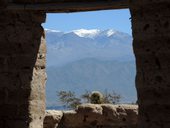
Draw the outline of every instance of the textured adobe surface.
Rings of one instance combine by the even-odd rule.
[[[139,128],[170,128],[170,99],[169,101],[170,93],[170,12],[170,1],[168,0],[139,0],[135,2],[131,4],[131,8],[132,22],[134,42],[133,41],[134,50],[136,58],[137,70],[136,84],[138,96],[139,110]]]
[[[24,12],[0,12],[0,72],[0,128],[42,128],[42,121],[44,116],[45,110],[45,82],[46,78],[45,67],[45,61],[46,51],[45,40],[43,36],[43,29],[40,24],[45,21],[45,14],[38,13]]]
[[[45,14],[37,12],[25,11],[19,12],[11,11],[4,11],[0,10],[0,83],[0,128],[42,128],[44,113],[45,115],[45,83],[46,79],[45,68],[45,57],[46,55],[45,42],[42,29],[41,24],[45,19]],[[136,56],[137,70],[136,84],[138,96],[139,110],[139,128],[170,128],[170,77],[170,12],[170,0],[129,0],[131,13],[134,42],[133,41],[135,56]],[[5,7],[7,4],[7,0],[0,0],[0,9]],[[10,0],[10,2],[25,2],[27,0]],[[28,0],[27,2],[33,4],[39,1]],[[46,0],[41,1],[45,2]]]
[[[99,105],[89,104],[85,104],[80,106],[79,105],[78,109],[70,111],[62,111],[64,112],[59,111],[55,111],[49,110],[46,112],[46,116],[44,120],[44,128],[137,128],[137,123],[138,107],[135,105],[113,105],[107,104]]]
[[[44,124],[43,127],[44,128],[57,128],[59,123],[60,123],[61,120],[63,116],[63,112],[61,111],[51,110],[47,110],[45,114],[45,116],[43,124]]]

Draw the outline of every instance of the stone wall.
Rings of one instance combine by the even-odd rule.
[[[46,79],[45,66],[45,61],[46,51],[45,40],[43,34],[43,29],[40,24],[45,21],[45,14],[37,12],[36,13],[32,12],[18,12],[0,11],[0,128],[42,128],[45,111],[45,83]]]
[[[132,24],[134,41],[133,42],[134,50],[136,58],[137,70],[136,84],[138,97],[139,111],[139,128],[170,128],[170,99],[169,101],[170,93],[170,0],[132,0],[130,7],[132,18]]]
[[[45,14],[38,12],[27,12],[23,10],[21,12],[9,11],[4,11],[0,10],[0,111],[0,128],[42,128],[42,124],[45,111],[45,90],[44,92],[46,78],[45,69],[45,43],[43,33],[43,29],[40,24],[45,21]],[[137,71],[136,84],[138,96],[139,110],[139,128],[170,128],[170,78],[169,80],[170,72],[170,0],[129,0],[129,4],[132,17],[132,21],[133,35],[134,39],[133,43],[137,66]],[[87,123],[92,120],[86,116],[79,116],[77,120],[77,112],[73,113],[64,113],[62,121],[69,122],[66,117],[71,116],[80,123],[75,126],[82,126],[82,118]],[[97,121],[90,123],[97,127],[102,127],[100,123],[102,122],[98,117],[102,118],[100,114],[100,109],[104,107],[99,107],[99,113],[96,114]],[[5,8],[7,0],[0,0],[0,8]],[[26,2],[26,0],[15,0],[15,2]],[[67,127],[65,123],[61,123],[60,126]],[[29,0],[30,4],[35,1]]]
[[[46,113],[46,115],[44,121],[44,128],[137,128],[137,123],[138,107],[135,105],[111,105],[107,104],[99,105],[89,104],[85,104],[80,106],[74,111],[75,110],[69,111],[60,111],[48,110]]]

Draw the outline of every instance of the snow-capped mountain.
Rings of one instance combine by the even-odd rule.
[[[114,90],[122,95],[124,102],[135,102],[136,98],[135,83],[135,64],[132,46],[132,37],[128,34],[111,29],[105,30],[93,29],[89,30],[83,29],[75,30],[68,32],[62,32],[62,31],[46,29],[47,51],[47,73],[48,77],[46,89],[47,93],[47,106],[50,106],[54,103],[56,106],[56,91],[65,90],[69,90],[74,91],[78,94],[82,93],[86,90],[95,90],[104,91],[105,89],[110,90]]]
[[[80,37],[91,38],[95,38],[99,33],[100,35],[100,30],[96,29],[87,30],[85,29],[81,29],[77,30],[73,30],[74,33]]]
[[[48,65],[58,65],[58,66],[71,62],[85,58],[96,58],[104,60],[114,60],[112,59],[119,60],[128,60],[133,59],[132,41],[132,37],[130,35],[114,30],[111,29],[107,30],[100,30],[96,29],[88,30],[82,29],[78,30],[74,30],[70,32],[63,32],[55,30],[52,30],[46,29],[46,33],[48,52],[47,56],[48,61]]]

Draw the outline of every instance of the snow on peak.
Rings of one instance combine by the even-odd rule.
[[[101,36],[105,36],[109,37],[119,32],[113,29],[100,30],[98,29],[81,29],[73,30],[68,32],[64,32],[57,30],[49,29],[45,29],[46,33],[59,33],[66,34],[73,33],[78,36],[80,37],[89,38],[95,39],[97,37]]]
[[[94,38],[102,34],[103,35],[107,36],[108,37],[109,37],[115,34],[117,31],[116,31],[112,29],[104,30],[104,31],[97,29],[89,29],[91,30],[84,29],[81,29],[77,30],[73,30],[74,33],[80,37]]]
[[[48,29],[45,29],[46,32],[61,32],[57,30]]]
[[[107,35],[108,37],[111,36],[116,33],[116,31],[112,29],[110,29],[107,31]]]
[[[73,30],[74,33],[80,37],[84,37],[93,38],[98,35],[101,31],[97,29],[89,29],[91,30],[84,29],[81,29],[77,30]]]

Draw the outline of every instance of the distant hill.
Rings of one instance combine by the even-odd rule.
[[[46,89],[47,97],[47,105],[49,108],[55,105],[61,105],[57,100],[56,91],[65,90],[70,90],[75,91],[78,95],[82,94],[86,90],[96,90],[103,91],[107,89],[109,91],[114,90],[119,93],[123,96],[122,102],[136,102],[135,77],[135,73],[136,71],[134,57],[132,47],[132,37],[128,34],[117,31],[111,29],[102,31],[97,29],[89,30],[82,29],[69,32],[61,32],[59,31],[46,29],[47,47],[48,52],[47,55],[47,73],[48,77]]]

